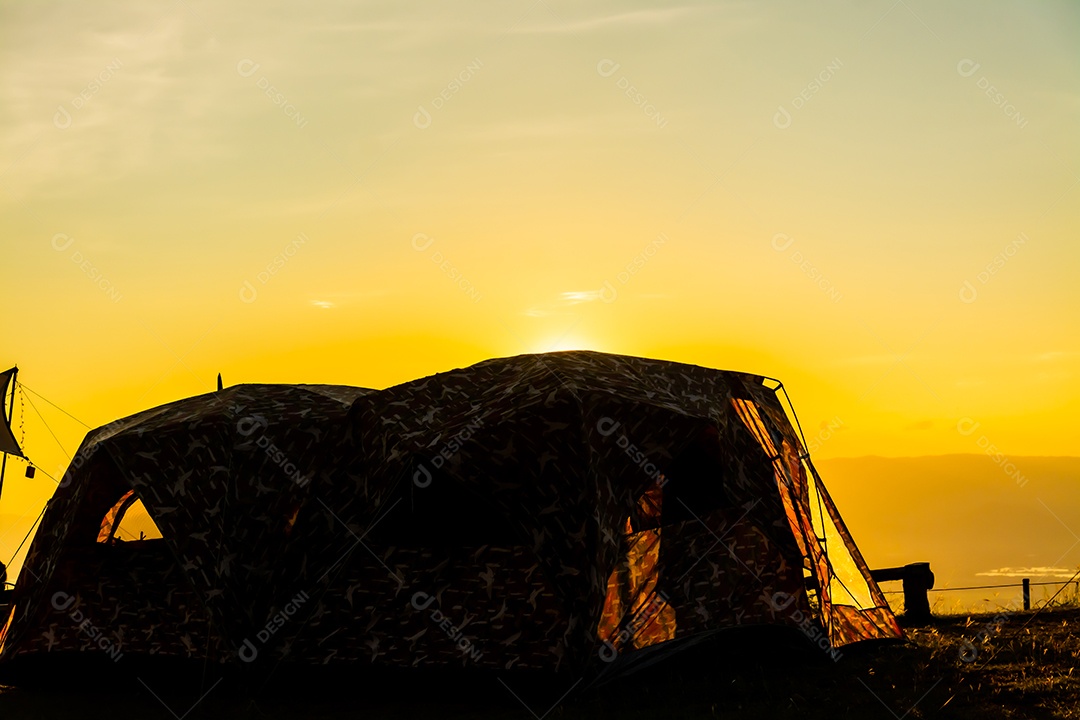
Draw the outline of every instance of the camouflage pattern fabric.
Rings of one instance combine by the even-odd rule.
[[[576,351],[497,359],[382,390],[312,385],[242,385],[151,409],[88,433],[43,518],[16,588],[0,651],[0,663],[57,653],[179,657],[217,663],[279,663],[473,667],[598,672],[621,656],[731,627],[771,623],[796,628],[827,650],[865,639],[901,637],[899,629],[773,390],[758,376],[662,361]],[[162,539],[98,542],[103,520],[132,489],[158,526]]]

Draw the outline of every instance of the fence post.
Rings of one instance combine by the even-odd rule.
[[[1022,578],[1023,594],[1023,604],[1025,612],[1030,610],[1030,578]]]
[[[927,591],[934,588],[935,579],[929,562],[909,563],[902,567],[871,570],[871,578],[877,582],[903,580],[904,606],[904,619],[910,624],[924,623],[932,620]]]

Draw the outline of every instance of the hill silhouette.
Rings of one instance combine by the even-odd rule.
[[[1018,583],[1023,576],[1035,582],[1068,579],[1080,565],[1080,457],[1010,457],[1016,470],[1010,474],[988,455],[960,454],[903,458],[867,457],[826,459],[815,462],[870,567],[884,567],[929,560],[937,578],[936,588]],[[939,611],[1001,607],[1021,594],[1019,588],[958,593],[930,593]],[[1058,587],[1035,587],[1031,596],[1035,602],[1053,593]]]

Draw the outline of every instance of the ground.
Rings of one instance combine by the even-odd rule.
[[[709,646],[686,654],[685,658],[648,668],[625,680],[583,690],[580,685],[562,702],[559,697],[573,685],[573,678],[552,679],[528,688],[488,677],[476,683],[411,677],[406,683],[365,689],[361,680],[332,695],[282,676],[262,687],[242,689],[233,679],[173,689],[162,678],[149,685],[140,680],[116,688],[67,690],[71,678],[58,673],[44,689],[0,688],[0,716],[26,718],[279,718],[520,718],[645,720],[655,718],[911,718],[1080,718],[1080,678],[1074,669],[1080,660],[1080,609],[1028,613],[940,617],[929,626],[907,629],[908,641],[847,647],[837,661],[814,648],[782,640]]]

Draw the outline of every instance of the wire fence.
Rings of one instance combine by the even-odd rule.
[[[1018,583],[957,587],[938,588],[928,589],[927,592],[941,592],[962,591],[1024,587],[1023,581],[1022,581]],[[1040,586],[1059,585],[1067,586],[1073,583],[1080,592],[1080,581],[1071,579],[1064,581],[1029,582],[1028,585],[1032,587]],[[883,594],[903,594],[903,590],[882,590]]]
[[[993,585],[989,585],[930,589],[929,592],[941,592],[958,591],[1005,588],[1043,586],[1058,585],[1067,586],[1070,584],[1076,585],[1080,589],[1080,581],[1072,579],[1063,581],[1030,582],[1028,579],[1022,579],[1020,583],[1012,583]]]
[[[1040,610],[1051,607],[1053,602],[1068,586],[1073,585],[1074,601],[1080,600],[1080,570],[1068,580],[1063,580],[1032,582],[1029,578],[1023,578],[1018,582],[998,584],[937,588],[921,588],[922,593],[940,593],[983,590],[1021,588],[1023,595],[1023,610],[1031,610],[1031,588],[1041,586],[1060,586],[1058,590],[1048,599],[1044,601]],[[905,590],[883,590],[883,595],[905,595]]]

